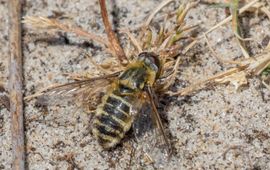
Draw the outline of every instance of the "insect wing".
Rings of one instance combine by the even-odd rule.
[[[149,101],[145,102],[142,106],[135,119],[133,125],[133,130],[137,143],[138,147],[137,145],[138,150],[141,150],[143,154],[143,160],[145,164],[149,164],[153,163],[157,167],[163,168],[161,167],[165,165],[168,159],[167,145],[164,139],[163,135],[160,131],[159,127],[158,127],[156,119],[153,114],[153,110],[150,102]]]
[[[99,102],[100,99],[102,95],[102,93],[105,93],[107,88],[111,83],[118,75],[120,73],[107,75],[105,76],[97,77],[85,80],[77,81],[61,85],[54,86],[42,91],[38,97],[37,98],[37,104],[42,106],[53,105],[63,105],[69,103],[67,102],[72,102],[81,105],[89,107],[90,110],[94,109]]]

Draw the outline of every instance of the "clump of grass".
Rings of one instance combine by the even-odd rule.
[[[257,75],[269,75],[270,55],[270,45],[261,53],[251,57],[251,59],[247,53],[247,52],[240,42],[247,41],[239,35],[240,26],[238,23],[238,15],[248,10],[256,8],[257,10],[261,10],[270,19],[269,15],[270,13],[267,7],[267,3],[264,3],[258,0],[251,1],[245,5],[239,10],[238,8],[239,2],[238,0],[231,0],[229,4],[226,5],[226,7],[231,7],[232,15],[228,17],[202,34],[201,36],[194,40],[194,44],[202,40],[205,40],[212,54],[222,63],[237,65],[230,69],[200,81],[194,83],[187,87],[176,92],[168,92],[168,94],[173,95],[188,95],[198,90],[210,85],[215,85],[220,84],[229,83],[235,86],[235,90],[242,86],[247,84],[247,78]],[[236,36],[239,41],[242,52],[245,59],[235,61],[233,60],[226,60],[214,51],[207,38],[207,34],[208,34],[221,26],[229,21],[232,20],[232,27]],[[263,82],[266,87],[270,89],[268,84],[267,86],[265,82]],[[216,2],[211,1],[212,4]]]

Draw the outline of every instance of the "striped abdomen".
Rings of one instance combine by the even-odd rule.
[[[96,113],[95,119],[93,123],[93,131],[92,129],[93,134],[104,149],[109,149],[113,147],[119,143],[124,136],[125,134],[130,128],[133,120],[130,114],[131,106],[131,104],[124,99],[124,98],[117,95],[112,93],[109,94],[104,96],[102,101],[103,101],[98,107]]]
[[[98,107],[96,112],[96,116],[93,123],[93,129],[92,131],[94,135],[104,149],[109,149],[113,147],[119,143],[126,133],[130,128],[133,122],[133,117],[139,109],[140,105],[136,105],[140,102],[139,96],[144,89],[145,85],[149,85],[151,86],[154,84],[159,68],[160,63],[158,58],[154,54],[145,52],[138,55],[138,60],[134,62],[129,64],[126,69],[111,86],[107,95],[102,98],[102,103]]]

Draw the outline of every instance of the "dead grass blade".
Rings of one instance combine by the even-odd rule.
[[[225,64],[242,64],[236,61],[230,60],[226,60],[222,58],[224,57],[221,57],[216,53],[212,47],[212,44],[211,46],[209,39],[208,41],[207,35],[204,34],[205,38],[205,40],[209,49],[213,55],[220,63]]]
[[[121,32],[126,34],[134,46],[138,51],[140,53],[143,51],[141,46],[140,46],[139,42],[132,34],[128,29],[122,29]]]
[[[196,91],[205,87],[210,84],[216,85],[219,84],[229,83],[235,86],[235,90],[236,90],[243,85],[247,84],[247,78],[250,76],[254,75],[258,75],[262,73],[262,71],[270,65],[270,50],[266,50],[266,51],[258,55],[248,59],[246,59],[242,61],[237,61],[238,64],[239,62],[239,66],[217,74],[211,77],[204,80],[202,80],[191,85],[177,92],[168,92],[167,94],[174,96],[175,95],[182,95],[180,96],[188,95]]]
[[[249,58],[250,57],[248,51],[247,52],[245,44],[244,40],[245,41],[248,39],[243,39],[241,35],[241,29],[239,23],[238,12],[239,0],[231,0],[231,4],[230,7],[232,15],[232,27],[233,31],[236,36],[237,40],[237,42],[245,58]]]
[[[185,53],[192,47],[199,42],[200,42],[200,40],[205,38],[205,36],[206,36],[210,33],[217,29],[223,25],[231,21],[233,17],[231,14],[230,16],[221,21],[208,30],[206,32],[202,33],[202,35],[197,38],[193,40],[193,42],[189,44],[190,45],[186,47],[183,51],[183,53]],[[237,14],[241,14],[245,12],[246,11],[247,11],[254,6],[255,6],[261,1],[259,0],[254,0],[250,2],[244,6],[240,9],[239,8],[239,13]],[[214,3],[216,2],[212,2],[210,3]]]
[[[270,12],[268,8],[264,6],[262,8],[261,6],[261,11],[266,14],[266,15],[270,20]]]
[[[223,20],[211,28],[207,31],[205,33],[206,35],[215,30],[221,26],[227,23],[232,20],[232,15],[228,17]],[[246,11],[260,1],[261,0],[254,0],[250,2],[244,6],[240,9],[239,10],[239,14],[241,14]],[[200,38],[202,38],[201,36]]]
[[[162,2],[162,4],[161,2],[159,6],[157,6],[147,19],[145,23],[144,22],[143,27],[148,28],[149,25],[153,19],[156,14],[163,8],[172,2],[176,1],[174,0],[166,0]]]
[[[199,81],[187,87],[176,92],[172,92],[170,91],[166,93],[172,96],[179,95],[183,96],[188,95],[200,89],[204,88],[208,85],[212,83],[216,80],[220,79],[224,77],[229,76],[242,70],[244,70],[241,68],[235,68],[228,70],[221,73],[215,75],[211,77],[204,80]]]
[[[26,16],[28,17],[24,17],[22,23],[26,24],[32,27],[32,28],[41,29],[49,29],[47,30],[53,29],[63,31],[69,33],[74,33],[79,36],[84,37],[90,40],[92,40],[101,44],[107,47],[109,46],[109,43],[104,39],[100,36],[90,33],[85,31],[80,28],[76,27],[72,27],[61,23],[54,19],[50,19],[45,17],[40,17]]]
[[[180,8],[182,7],[182,10],[179,10],[179,15],[177,17],[177,23],[183,23],[185,17],[190,9],[196,6],[199,2],[200,1],[196,1],[194,2],[190,2],[185,5],[184,6],[180,6]]]
[[[270,85],[269,85],[264,81],[262,81],[262,83],[270,92]]]

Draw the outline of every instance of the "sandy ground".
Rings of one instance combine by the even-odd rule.
[[[166,169],[270,169],[270,92],[262,86],[259,77],[253,77],[248,80],[248,85],[235,93],[232,86],[221,85],[210,87],[185,97],[169,97],[159,100],[167,102],[166,107],[162,112],[163,117],[167,117],[166,128],[174,145],[174,153],[168,162],[164,161],[159,164],[148,164],[143,151],[139,149],[143,143],[135,144],[133,134],[128,134],[122,145],[109,152],[102,150],[94,139],[89,133],[89,114],[83,112],[71,103],[61,106],[50,107],[46,110],[35,105],[35,101],[25,102],[25,109],[27,149],[27,168],[32,169],[137,169],[153,169],[157,168]],[[62,73],[68,73],[97,72],[82,53],[87,52],[91,54],[95,60],[100,61],[109,55],[101,47],[94,43],[88,43],[84,40],[72,34],[52,33],[24,28],[23,37],[25,95],[31,94],[38,90],[54,83],[63,83],[68,81]],[[26,0],[23,16],[47,16],[51,17],[60,16],[69,22],[80,26],[84,29],[105,36],[97,0],[77,0],[73,1],[55,0],[40,1]],[[174,87],[180,89],[189,84],[208,77],[231,67],[220,63],[210,53],[205,43],[199,43],[184,57],[184,61],[180,66],[180,71]],[[114,15],[117,19],[114,26],[121,28],[127,27],[131,28],[143,22],[148,15],[162,0],[118,0],[113,2],[116,8]],[[270,35],[270,22],[266,16],[247,14],[242,17],[243,26],[246,37],[251,37],[254,41],[248,43],[248,47],[252,54],[256,54],[262,51],[265,46],[265,42]],[[237,59],[242,55],[229,25],[221,27],[208,36],[218,54],[227,59]],[[205,31],[226,17],[224,9],[218,8],[212,8],[204,4],[200,4],[195,8],[191,10],[185,21],[191,25],[201,23],[200,31]],[[7,1],[0,0],[0,78],[6,83],[8,68],[8,35],[7,20],[8,16]],[[6,109],[0,108],[0,169],[11,169],[11,150],[9,114]],[[163,13],[177,7],[178,2],[165,9]],[[131,154],[132,146],[136,146],[135,153]],[[108,5],[109,10],[112,11],[112,5]]]

